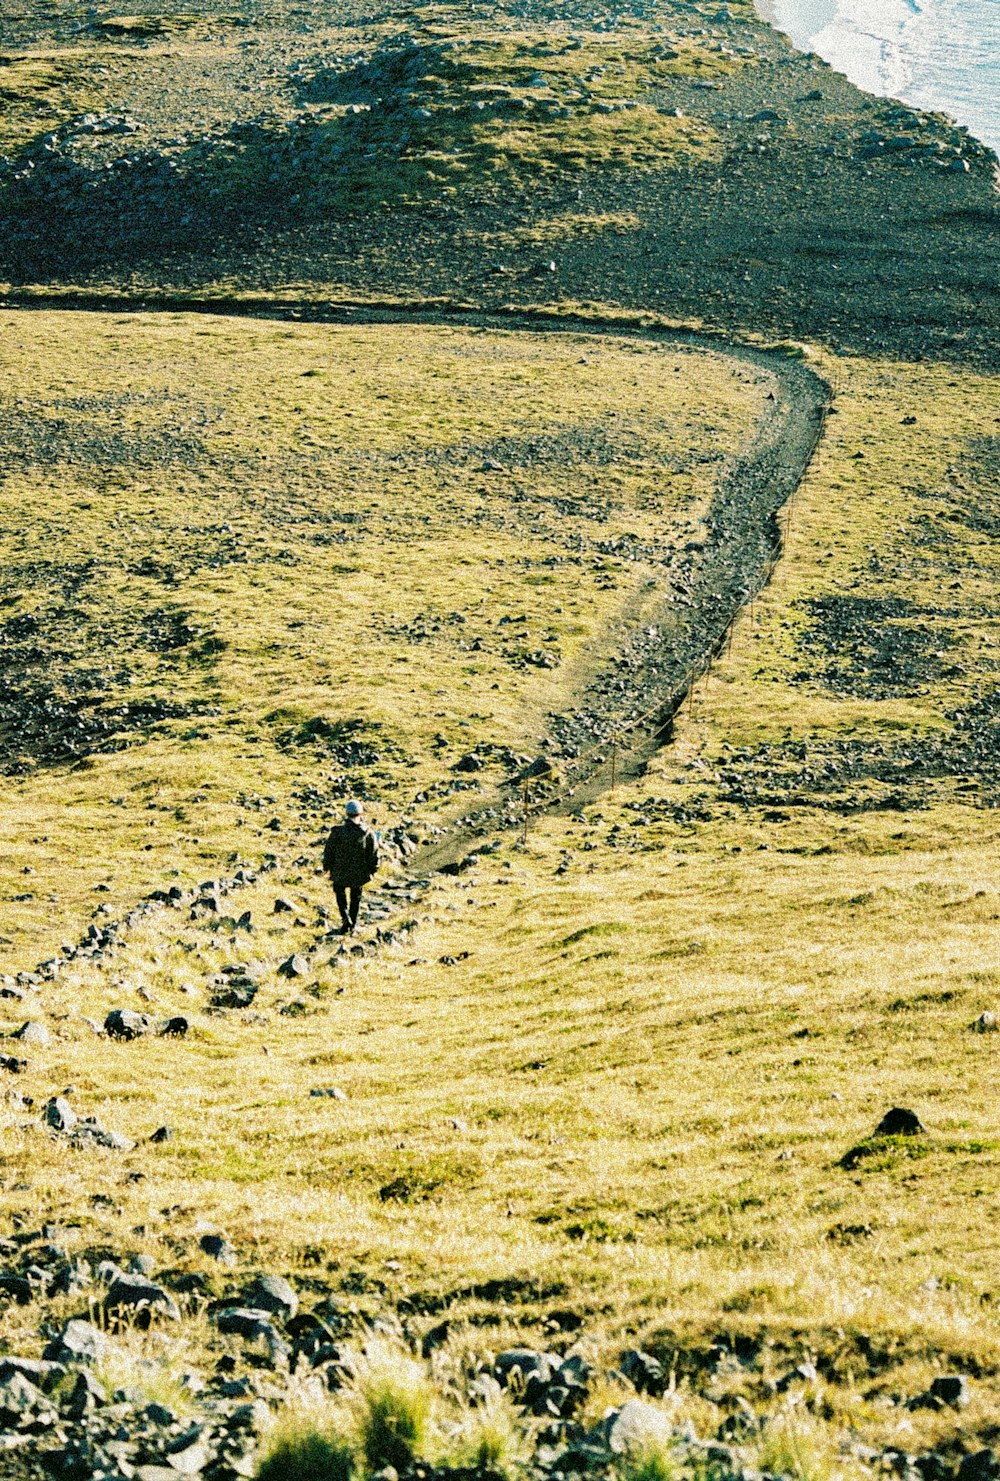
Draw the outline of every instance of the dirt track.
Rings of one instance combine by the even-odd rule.
[[[475,810],[452,818],[447,836],[422,850],[412,863],[423,872],[456,866],[474,840],[522,822],[526,796],[531,812],[570,810],[595,797],[615,780],[640,775],[652,753],[671,735],[673,717],[698,679],[722,647],[739,612],[767,582],[783,547],[779,512],[795,492],[819,441],[830,390],[818,375],[784,352],[762,350],[713,336],[615,319],[564,316],[516,309],[485,314],[464,306],[399,307],[253,299],[234,301],[183,296],[127,298],[58,291],[37,296],[10,294],[8,307],[122,312],[179,311],[306,322],[456,324],[551,333],[611,333],[730,355],[768,373],[772,380],[768,410],[750,447],[729,469],[714,491],[702,538],[679,550],[669,595],[661,595],[655,620],[623,625],[615,637],[616,659],[588,676],[572,711],[549,715],[549,730],[555,740],[552,774],[533,777],[527,794],[518,784],[478,798]]]

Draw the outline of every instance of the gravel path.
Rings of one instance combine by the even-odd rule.
[[[778,513],[795,492],[821,435],[830,390],[817,374],[783,352],[764,351],[717,337],[599,318],[558,316],[521,310],[487,314],[470,309],[326,305],[294,300],[239,300],[163,295],[138,300],[59,290],[39,297],[10,293],[8,307],[121,312],[191,312],[303,322],[369,324],[455,324],[550,333],[606,333],[729,355],[772,378],[767,412],[749,449],[727,470],[714,493],[702,536],[678,551],[652,615],[647,607],[634,622],[623,621],[614,637],[615,659],[588,675],[572,709],[549,715],[550,749],[534,763],[529,789],[532,811],[566,811],[594,798],[616,781],[641,775],[650,756],[670,736],[673,719],[695,682],[722,647],[739,612],[767,582],[783,547]],[[452,817],[447,835],[423,850],[411,863],[416,870],[454,869],[473,843],[523,820],[525,792],[519,778],[492,794],[477,794],[476,811]]]

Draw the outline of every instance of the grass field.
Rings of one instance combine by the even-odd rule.
[[[712,482],[750,436],[765,407],[765,379],[720,357],[595,336],[488,334],[462,329],[300,327],[207,318],[6,314],[2,351],[9,379],[0,452],[6,479],[2,525],[2,628],[8,687],[3,702],[5,839],[0,858],[0,887],[9,901],[0,966],[27,966],[98,904],[116,909],[166,878],[195,884],[236,849],[248,856],[314,833],[346,788],[363,792],[400,817],[432,817],[460,780],[449,768],[476,745],[536,755],[548,720],[615,644],[615,626],[650,599],[680,539],[695,533]]]
[[[281,816],[279,872],[232,897],[253,917],[253,934],[170,910],[137,927],[104,967],[70,964],[44,995],[54,1039],[16,1083],[39,1102],[71,1081],[76,1105],[140,1141],[133,1153],[71,1152],[19,1105],[7,1110],[2,1162],[7,1217],[66,1225],[73,1249],[151,1253],[158,1271],[199,1272],[203,1287],[178,1329],[120,1340],[175,1368],[226,1348],[200,1313],[247,1270],[281,1269],[311,1301],[331,1292],[360,1312],[398,1311],[415,1339],[448,1315],[454,1355],[518,1337],[607,1359],[635,1339],[676,1367],[672,1413],[713,1434],[744,1400],[780,1409],[775,1382],[809,1356],[821,1373],[801,1390],[835,1471],[837,1437],[954,1457],[991,1440],[1000,1378],[995,1253],[1000,1132],[995,1035],[969,1031],[1000,988],[996,725],[997,382],[971,372],[813,355],[836,395],[825,439],[790,514],[786,560],[645,777],[567,819],[549,818],[420,897],[406,939],[345,961],[323,937],[328,890],[313,871],[321,823],[337,805],[329,758],[281,739],[316,716],[359,718],[386,754],[357,773],[388,823],[464,749],[484,738],[532,753],[547,709],[563,701],[651,570],[596,560],[596,543],[624,531],[661,541],[694,524],[709,481],[754,426],[760,392],[719,359],[619,343],[445,330],[343,330],[173,319],[109,321],[7,316],[5,345],[18,345],[35,461],[8,477],[6,543],[24,562],[87,572],[74,621],[138,623],[168,607],[195,632],[188,646],[128,663],[135,693],[211,702],[214,713],[167,721],[118,752],[37,765],[4,781],[7,951],[22,965],[46,935],[82,924],[95,882],[115,909],[141,886],[205,874],[270,846],[265,817]],[[116,1005],[191,1018],[189,1037],[110,1045],[87,1025]],[[6,558],[7,621],[44,616],[65,686],[84,661],[54,613]],[[213,973],[248,960],[262,986],[251,1011],[208,1011]],[[495,637],[507,611],[562,658],[554,672],[518,667]],[[972,1402],[960,1413],[905,1407],[936,1373],[972,1372]],[[81,450],[141,434],[116,479],[98,477]],[[51,418],[76,419],[78,460],[55,466],[42,455]],[[870,1136],[890,1105],[915,1109],[926,1130],[912,1139]],[[197,1246],[206,1227],[230,1235],[240,1269],[221,1274]],[[4,1340],[27,1351],[40,1319],[37,1306],[7,1312]],[[282,983],[272,969],[294,949],[309,954],[307,977]],[[720,1340],[754,1356],[724,1372],[705,1355]],[[124,585],[140,548],[157,569]],[[11,903],[29,857],[33,900]],[[143,1140],[163,1123],[177,1130],[162,1146]],[[67,362],[81,386],[54,391]],[[272,914],[278,892],[299,912]]]

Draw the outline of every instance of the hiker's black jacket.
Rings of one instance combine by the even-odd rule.
[[[367,883],[375,874],[379,861],[378,845],[374,834],[362,823],[349,820],[334,827],[328,837],[323,854],[323,868],[330,876],[332,883],[343,887],[358,887]]]

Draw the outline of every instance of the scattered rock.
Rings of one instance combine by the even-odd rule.
[[[36,1416],[40,1411],[53,1409],[50,1402],[22,1373],[14,1371],[6,1379],[0,1379],[0,1427],[7,1429],[19,1427],[31,1416]]]
[[[237,1258],[236,1250],[225,1237],[216,1233],[210,1233],[202,1236],[199,1242],[200,1247],[203,1252],[220,1263],[226,1265],[235,1265]]]
[[[873,1134],[878,1137],[915,1136],[926,1131],[915,1112],[905,1108],[895,1107],[890,1109],[878,1124]]]
[[[559,1359],[550,1354],[527,1348],[512,1348],[500,1352],[496,1357],[493,1367],[495,1375],[504,1387],[522,1387],[530,1376],[537,1376],[547,1381],[559,1368]]]
[[[967,1455],[963,1458],[958,1468],[956,1481],[1000,1481],[1000,1455],[990,1449],[983,1449]]]
[[[70,1393],[67,1407],[71,1416],[78,1419],[82,1418],[98,1407],[103,1406],[107,1403],[107,1394],[103,1387],[87,1368],[78,1371],[74,1385]]]
[[[630,1349],[623,1354],[617,1370],[638,1392],[658,1396],[663,1393],[667,1383],[667,1376],[663,1367],[659,1360],[650,1354],[638,1349]]]
[[[663,1411],[637,1398],[628,1400],[618,1411],[607,1431],[608,1448],[615,1454],[624,1454],[631,1451],[641,1451],[651,1446],[669,1442],[671,1435],[670,1417]]]
[[[220,988],[213,992],[211,999],[212,1006],[216,1008],[233,1009],[244,1009],[251,1006],[259,990],[256,985],[249,982]]]
[[[51,1036],[49,1030],[43,1023],[29,1019],[14,1033],[13,1037],[24,1043],[44,1048],[49,1046],[51,1042]]]
[[[970,1399],[970,1394],[968,1378],[961,1374],[940,1375],[933,1380],[928,1390],[911,1400],[909,1407],[913,1409],[927,1408],[936,1409],[947,1407],[958,1409],[966,1407]]]
[[[997,1017],[994,1013],[985,1010],[970,1026],[971,1031],[978,1033],[992,1033],[997,1032],[1000,1028]]]
[[[110,1350],[109,1343],[103,1332],[87,1320],[72,1319],[67,1322],[59,1336],[47,1345],[42,1355],[45,1360],[68,1365],[101,1361],[106,1358]]]
[[[246,1292],[244,1298],[249,1306],[290,1319],[297,1314],[299,1303],[298,1296],[287,1280],[279,1276],[271,1275],[262,1275],[257,1277]]]
[[[279,976],[289,979],[293,979],[307,976],[310,970],[308,960],[300,954],[293,954],[280,964],[277,970]]]
[[[78,1119],[76,1125],[71,1128],[70,1135],[75,1143],[82,1146],[95,1145],[117,1151],[131,1151],[135,1145],[134,1141],[121,1133],[104,1129],[93,1116]],[[129,1174],[131,1178],[143,1174]]]
[[[104,1022],[104,1030],[110,1038],[125,1041],[130,1041],[146,1035],[151,1031],[152,1021],[147,1015],[126,1009],[115,1009],[108,1013]]]
[[[51,1386],[65,1375],[65,1368],[62,1363],[37,1359],[33,1359],[10,1355],[5,1355],[0,1360],[0,1380],[4,1380],[17,1371],[39,1387]]]
[[[182,1038],[187,1035],[189,1028],[189,1022],[187,1018],[181,1015],[177,1015],[166,1020],[159,1026],[157,1032],[160,1037]]]
[[[120,1274],[113,1282],[105,1299],[104,1308],[107,1313],[112,1314],[127,1311],[135,1313],[157,1311],[172,1320],[178,1320],[180,1316],[179,1308],[174,1300],[165,1289],[143,1275],[136,1274]]]
[[[52,1097],[47,1103],[44,1112],[46,1123],[55,1130],[61,1132],[70,1132],[77,1126],[79,1118],[64,1096]]]
[[[24,1305],[29,1304],[34,1298],[35,1292],[30,1280],[26,1276],[13,1272],[0,1272],[0,1294],[11,1297],[17,1304]]]

